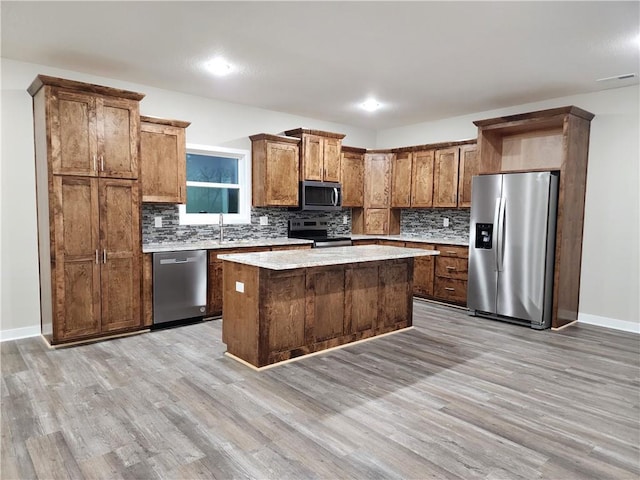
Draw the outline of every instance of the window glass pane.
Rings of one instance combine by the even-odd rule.
[[[214,188],[187,186],[187,192],[186,213],[239,213],[239,189],[235,188]]]
[[[238,159],[234,158],[204,155],[191,153],[187,153],[186,171],[187,175],[187,181],[234,184],[238,184]]]

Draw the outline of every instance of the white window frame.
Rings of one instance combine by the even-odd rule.
[[[223,213],[223,218],[224,224],[251,224],[251,174],[250,151],[246,150],[195,144],[186,144],[186,152],[203,155],[234,158],[238,159],[238,184],[213,184],[207,182],[206,186],[210,186],[224,188],[231,186],[239,186],[239,213],[235,214],[227,213]],[[179,225],[218,225],[220,214],[216,213],[186,213],[186,204],[179,204]],[[193,182],[187,181],[187,186],[198,186],[199,182]]]

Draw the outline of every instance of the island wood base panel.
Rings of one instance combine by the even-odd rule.
[[[317,355],[328,353],[335,350],[353,346],[360,343],[379,339],[383,337],[408,331],[414,329],[414,326],[410,326],[399,330],[396,330],[370,337],[329,348],[328,349],[320,350],[307,354],[272,364],[261,367],[257,367],[226,351],[224,355],[257,371],[262,371],[283,365]]]
[[[412,296],[413,258],[286,270],[273,270],[225,261],[223,277],[223,341],[227,346],[228,353],[256,367],[264,366],[412,326]]]

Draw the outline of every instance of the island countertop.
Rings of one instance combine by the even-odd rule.
[[[439,250],[424,250],[399,247],[375,245],[364,245],[362,246],[353,246],[322,248],[303,250],[260,252],[218,255],[218,259],[271,270],[285,270],[334,265],[408,258],[420,256],[439,255]]]

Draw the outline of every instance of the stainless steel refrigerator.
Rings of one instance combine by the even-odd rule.
[[[472,180],[472,197],[470,223],[470,241],[468,277],[468,308],[476,315],[528,325],[537,329],[549,328],[551,324],[553,293],[553,277],[558,187],[558,178],[556,172],[528,172],[475,176]]]

